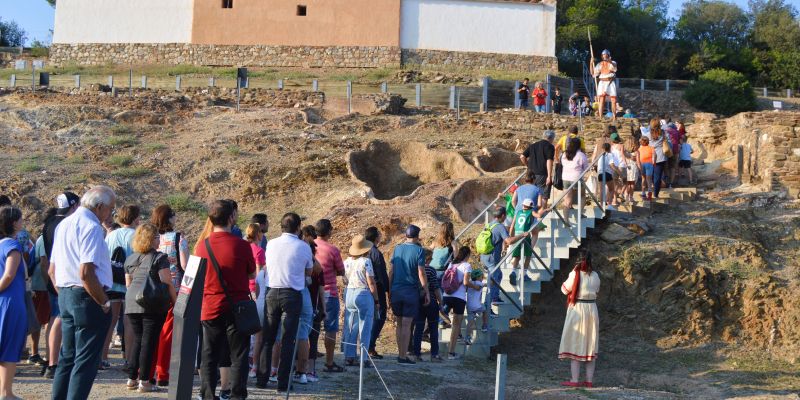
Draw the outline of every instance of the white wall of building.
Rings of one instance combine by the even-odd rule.
[[[53,39],[53,43],[187,43],[191,42],[192,26],[193,0],[57,0]]]
[[[402,0],[400,48],[495,53],[546,56],[555,56],[555,25],[556,9],[555,4],[499,2],[488,0]]]

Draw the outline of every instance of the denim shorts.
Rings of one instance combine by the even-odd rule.
[[[50,316],[53,317],[59,317],[60,315],[60,310],[58,302],[58,295],[55,295],[51,293],[50,296],[50,301],[51,311]]]
[[[407,317],[416,318],[419,309],[420,299],[419,291],[415,288],[407,288],[394,290],[391,293],[391,308],[395,316],[400,317]]]
[[[301,292],[303,300],[303,304],[301,309],[300,318],[300,323],[297,335],[297,340],[308,340],[311,328],[313,313],[310,295],[308,288],[304,288]]]
[[[643,175],[646,176],[653,176],[653,173],[654,167],[652,163],[642,163]]]
[[[339,332],[339,326],[340,302],[338,296],[330,295],[327,291],[325,295],[326,297],[326,315],[324,323],[324,328],[326,332]]]

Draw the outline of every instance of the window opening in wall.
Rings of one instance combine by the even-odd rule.
[[[222,8],[227,9],[232,9],[233,7],[233,0],[222,0]]]
[[[296,15],[299,16],[306,16],[307,14],[307,6],[305,5],[298,5]]]

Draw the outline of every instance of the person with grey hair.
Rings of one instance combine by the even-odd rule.
[[[65,218],[56,228],[50,263],[50,268],[54,273],[54,283],[59,295],[59,306],[61,313],[62,343],[59,360],[55,373],[52,390],[52,400],[85,399],[89,397],[98,368],[111,318],[110,312],[111,304],[106,292],[113,284],[110,256],[104,240],[105,231],[101,222],[110,220],[116,206],[116,196],[113,190],[106,186],[95,186],[86,192],[81,199],[81,206],[71,215]]]
[[[544,131],[542,140],[532,144],[520,155],[520,159],[523,165],[527,165],[529,172],[534,173],[534,180],[533,184],[537,186],[540,192],[538,208],[546,208],[549,200],[553,179],[553,166],[555,155],[555,149],[554,144],[555,132],[549,129]]]

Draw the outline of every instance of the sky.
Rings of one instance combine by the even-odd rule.
[[[51,40],[50,30],[53,28],[54,18],[54,9],[44,0],[0,0],[0,19],[7,20],[14,20],[27,32],[28,40],[26,44],[30,44],[34,39],[47,42]],[[670,0],[669,13],[669,17],[676,19],[680,12],[681,7],[685,0]],[[739,5],[740,7],[747,8],[747,0],[727,0]],[[796,8],[800,10],[800,0],[787,0],[788,3],[793,4]]]

